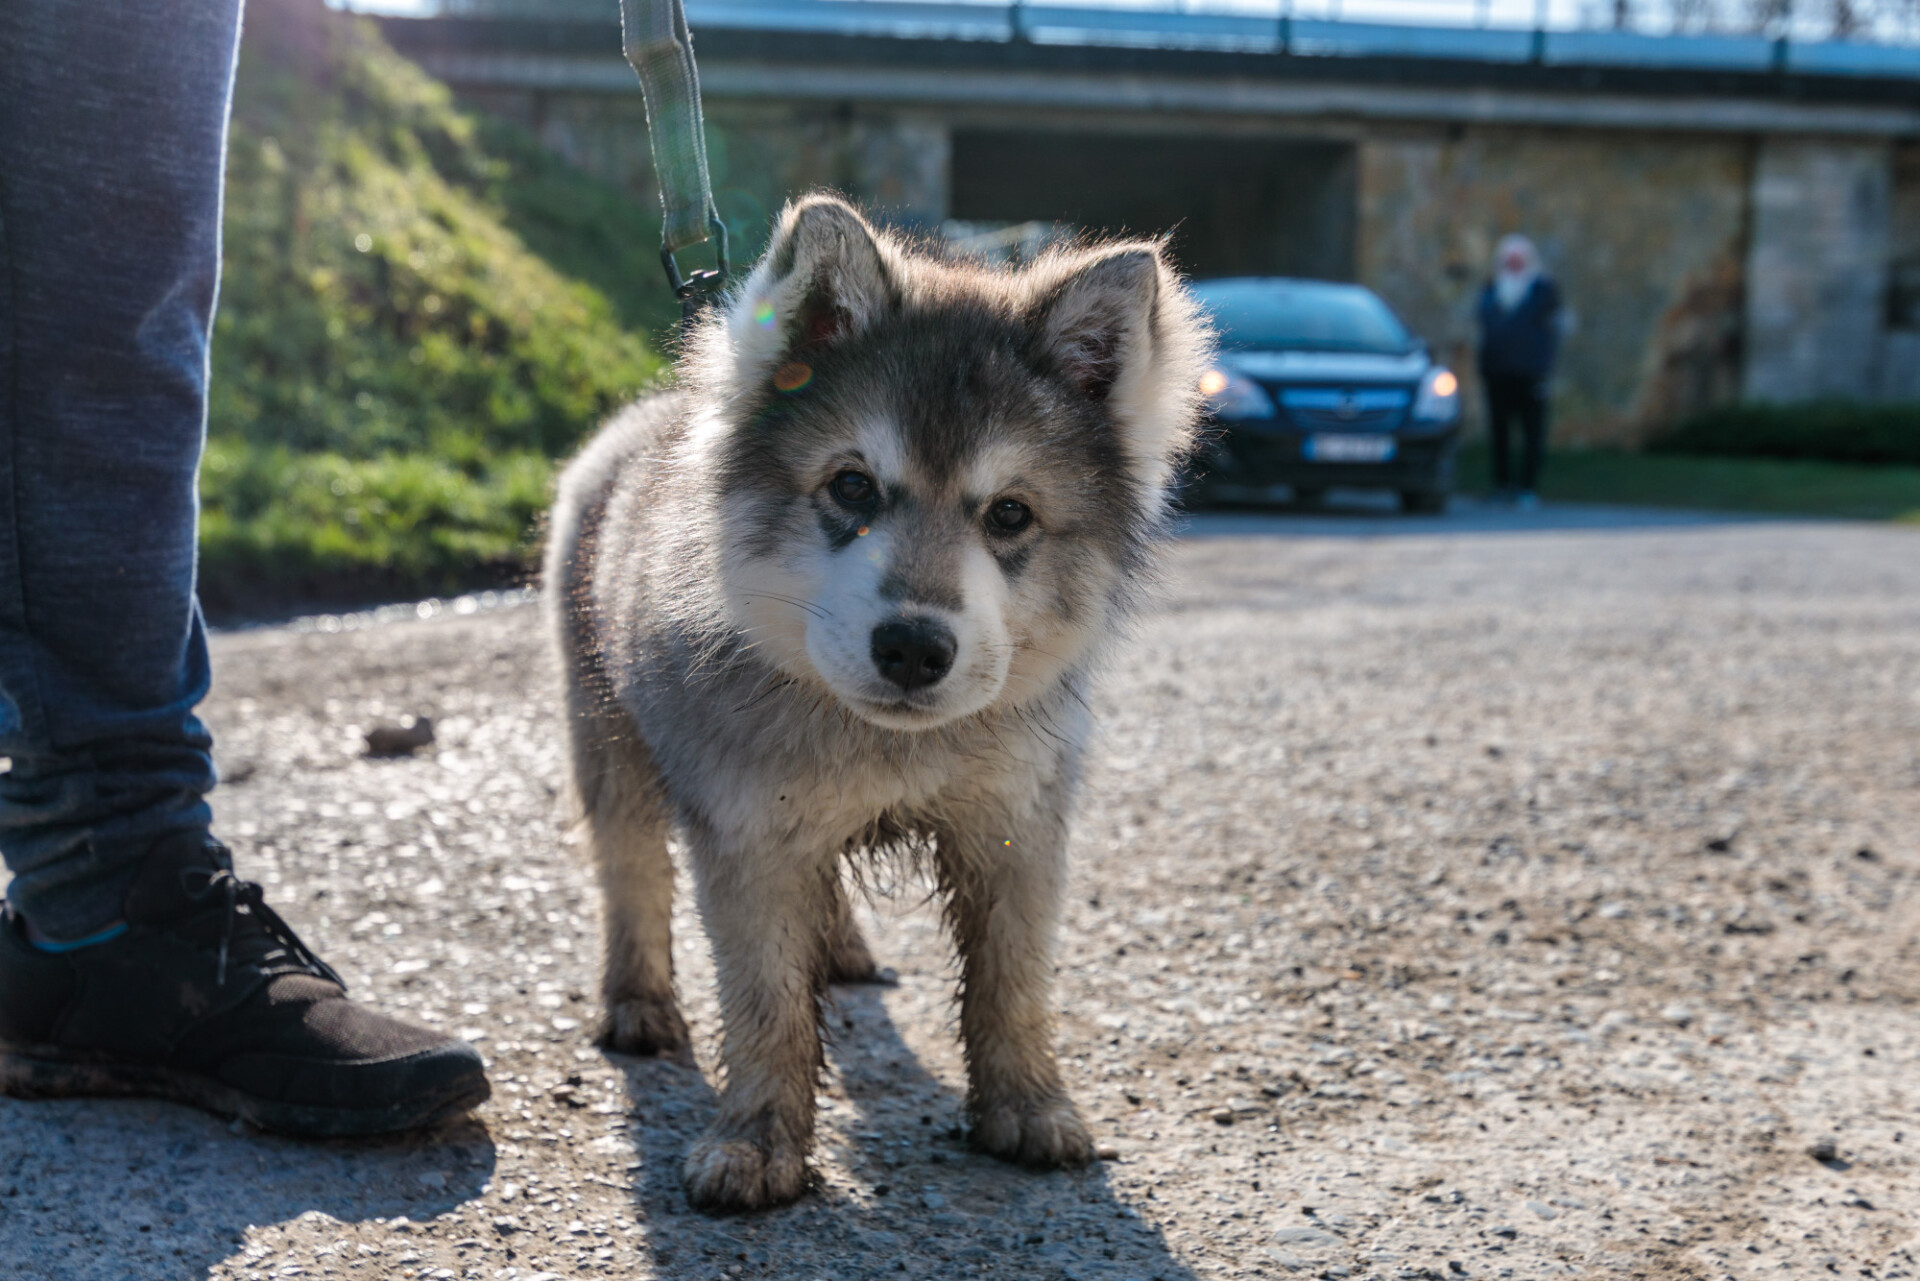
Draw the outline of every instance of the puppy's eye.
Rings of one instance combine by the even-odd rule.
[[[847,470],[836,475],[829,485],[829,491],[836,500],[845,505],[854,507],[866,505],[873,501],[876,491],[873,479],[859,471]]]
[[[989,525],[997,532],[1015,533],[1025,529],[1032,522],[1033,516],[1030,507],[1014,499],[1002,499],[992,505],[988,514]]]

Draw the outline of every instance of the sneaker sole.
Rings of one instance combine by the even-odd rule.
[[[76,1054],[53,1047],[0,1047],[0,1094],[22,1099],[148,1098],[188,1105],[224,1118],[239,1119],[267,1131],[302,1138],[364,1137],[430,1128],[463,1114],[490,1098],[490,1087],[483,1073],[459,1082],[440,1096],[405,1101],[380,1108],[344,1108],[291,1104],[253,1096],[215,1079],[155,1065]]]

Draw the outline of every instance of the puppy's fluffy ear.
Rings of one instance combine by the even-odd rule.
[[[1212,347],[1209,329],[1157,243],[1135,242],[1070,253],[1036,267],[1031,321],[1043,353],[1080,395],[1104,405],[1123,434],[1137,475],[1153,488],[1163,487],[1191,443],[1200,404],[1199,381]]]
[[[834,196],[813,195],[788,205],[778,221],[770,246],[729,308],[727,324],[738,377],[761,378],[784,360],[798,359],[871,326],[898,306],[898,290],[881,241],[869,224],[846,202]]]

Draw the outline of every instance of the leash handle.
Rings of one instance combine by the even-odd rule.
[[[620,0],[623,52],[639,78],[646,110],[650,143],[663,211],[662,264],[669,284],[683,308],[683,325],[720,292],[729,271],[726,233],[712,198],[697,71],[682,0]],[[709,239],[714,243],[717,267],[683,276],[674,256],[680,251]]]

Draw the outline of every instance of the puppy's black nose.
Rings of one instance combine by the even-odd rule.
[[[924,617],[882,623],[872,632],[871,655],[881,675],[907,692],[937,683],[951,670],[957,647],[955,637],[944,624]]]

